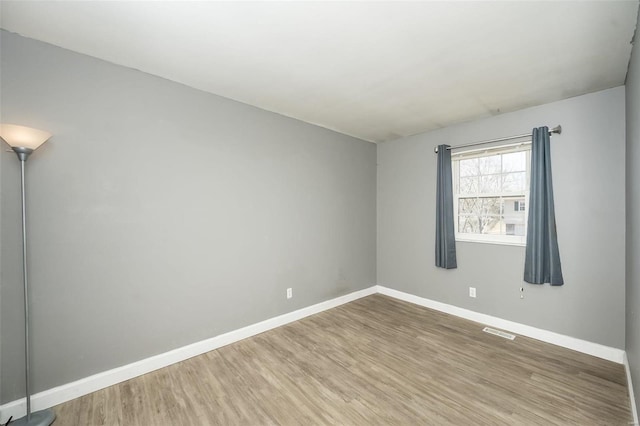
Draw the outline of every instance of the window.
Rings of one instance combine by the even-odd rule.
[[[454,211],[456,215],[456,240],[522,245],[526,243],[527,210],[529,187],[530,146],[514,146],[461,153],[452,155],[454,194]]]

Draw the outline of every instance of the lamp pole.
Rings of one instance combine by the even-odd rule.
[[[25,344],[25,379],[26,393],[27,415],[27,424],[31,419],[31,404],[30,381],[30,350],[29,339],[29,304],[27,260],[26,208],[25,185],[25,166],[26,161],[33,150],[26,148],[14,147],[13,149],[16,153],[20,161],[21,171],[21,195],[22,217],[22,237],[23,259],[23,281],[24,303]]]

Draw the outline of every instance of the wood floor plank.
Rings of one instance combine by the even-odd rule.
[[[520,336],[511,341],[482,332],[483,325],[380,295],[373,295],[307,318],[57,406],[56,426],[244,425],[415,425],[628,425],[632,421],[625,372],[621,365]]]

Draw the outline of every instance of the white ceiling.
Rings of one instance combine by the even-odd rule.
[[[624,84],[638,9],[638,1],[430,2],[121,2],[1,1],[0,26],[9,31],[149,73],[239,101],[374,142],[387,141],[468,120],[558,100]]]

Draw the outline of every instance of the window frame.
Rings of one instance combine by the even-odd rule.
[[[520,246],[525,246],[528,229],[528,215],[530,186],[531,162],[531,141],[522,143],[490,147],[486,148],[468,150],[452,153],[453,200],[455,239],[456,241],[478,243]],[[459,189],[460,183],[460,176],[459,163],[461,159],[470,159],[484,157],[499,154],[508,154],[516,152],[526,152],[525,173],[525,190],[521,192],[510,193],[506,192],[478,193],[471,197],[466,194],[461,196]],[[458,230],[460,218],[459,213],[459,200],[466,198],[497,198],[502,199],[516,197],[524,197],[524,236],[493,234],[460,233]],[[504,218],[504,211],[501,209],[500,217]],[[504,200],[502,204],[504,207]]]

